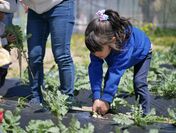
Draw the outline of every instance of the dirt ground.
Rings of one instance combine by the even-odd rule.
[[[94,133],[103,133],[116,132],[116,128],[121,128],[121,126],[113,121],[113,114],[109,113],[104,116],[109,119],[103,119],[93,118],[90,113],[91,112],[82,111],[78,111],[70,110],[63,119],[63,122],[67,127],[72,118],[75,117],[81,123],[81,127],[83,124],[92,123],[94,126]],[[2,89],[0,89],[0,95],[3,95],[4,99],[4,101],[0,104],[0,108],[2,108],[6,110],[14,110],[16,107],[18,98],[21,97],[25,97],[29,95],[30,93],[30,89],[28,86],[24,85],[16,85],[19,81],[16,79],[8,79]],[[57,118],[49,111],[43,111],[41,107],[32,106],[28,106],[23,109],[21,113],[20,125],[23,129],[27,125],[30,120],[45,120],[49,119],[53,121],[55,123],[57,123]],[[151,128],[152,129],[154,130],[158,129],[158,133],[175,133],[176,129],[174,125],[169,124],[155,123],[155,124],[144,127],[132,126],[127,128],[130,133],[150,133]],[[151,105],[156,109],[156,113],[159,115],[165,115],[168,107],[172,108],[175,107],[176,99],[170,99],[172,100],[165,99],[161,97],[160,98],[153,96],[151,98]],[[78,96],[77,95],[77,99],[85,104],[85,106],[89,106],[90,107],[91,100],[89,97],[90,93],[91,94],[90,90],[81,90]],[[134,103],[135,98],[133,97],[129,97],[125,98],[130,104]],[[121,109],[121,106],[118,110],[119,112],[124,113],[128,110],[122,107]]]
[[[10,78],[19,77],[20,73],[19,62],[17,51],[16,49],[13,49],[11,52],[12,63],[9,68],[9,72],[8,73],[7,78]],[[52,48],[46,48],[46,51],[44,61],[44,66],[46,72],[49,69],[55,64],[53,55],[51,49]],[[79,60],[84,60],[80,57],[75,55],[73,51],[72,55],[74,62],[75,63],[77,63],[81,61]],[[23,56],[22,63],[22,70],[23,72],[26,68],[27,67],[27,63],[24,57]]]

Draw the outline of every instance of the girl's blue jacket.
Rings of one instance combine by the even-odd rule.
[[[116,92],[118,88],[118,85],[122,76],[126,69],[127,69],[133,66],[141,61],[146,57],[149,52],[151,48],[151,43],[149,39],[144,32],[137,28],[133,27],[131,29],[131,34],[129,39],[125,42],[123,47],[121,51],[120,52],[114,51],[116,50],[111,50],[111,53],[104,60],[97,57],[91,53],[90,54],[90,58],[91,62],[89,66],[89,76],[91,87],[93,94],[93,99],[100,99],[107,102],[111,103],[112,102]],[[108,66],[108,69],[106,73],[107,79],[105,79],[105,83],[103,91],[102,90],[103,69],[103,64],[105,60],[106,61]]]

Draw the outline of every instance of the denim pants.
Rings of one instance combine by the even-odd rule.
[[[0,67],[0,88],[4,85],[6,76],[8,71],[8,68],[6,68]]]
[[[150,62],[152,57],[152,53],[150,52],[146,57],[146,58],[134,66],[134,78],[133,83],[134,81],[134,87],[136,98],[137,100],[139,97],[139,102],[141,105],[143,110],[143,114],[146,115],[150,112],[150,92],[149,94],[147,79],[148,73],[150,66]]]
[[[43,59],[44,59],[46,43],[49,33],[51,36],[51,46],[55,61],[57,63],[58,67],[59,75],[58,79],[60,79],[60,86],[61,92],[70,96],[73,96],[74,82],[74,66],[70,51],[70,42],[74,24],[74,0],[63,0],[63,1],[48,11],[42,14],[38,14],[32,10],[30,9],[29,8],[27,23],[27,34],[32,34],[32,37],[29,38],[27,42],[28,43],[28,47],[29,69],[29,74],[30,86],[32,90],[32,94],[33,98],[40,98],[41,102],[43,100],[41,92],[41,88],[44,84]]]
[[[5,17],[4,17],[3,21],[6,26],[11,25],[12,25],[13,18],[14,14],[12,13],[5,13]]]

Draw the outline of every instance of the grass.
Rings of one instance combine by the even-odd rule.
[[[84,40],[84,35],[82,34],[75,34],[72,36],[71,45],[71,49],[73,56],[73,58],[76,64],[78,64],[88,66],[89,62],[89,52],[85,45]]]
[[[166,47],[170,46],[174,44],[176,45],[176,36],[164,36],[162,37],[156,37],[153,39],[152,40],[153,44],[157,45],[158,46],[162,46]]]
[[[160,46],[169,47],[174,44],[176,45],[176,29],[162,29],[158,28],[154,31],[153,35],[150,36],[151,39],[153,44],[157,46]]]

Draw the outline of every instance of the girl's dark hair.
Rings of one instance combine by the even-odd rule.
[[[128,19],[119,16],[118,12],[108,9],[110,10],[106,10],[104,14],[108,15],[108,20],[99,20],[99,18],[93,19],[88,25],[85,32],[85,43],[87,47],[90,51],[91,52],[95,53],[97,51],[101,51],[102,49],[102,45],[111,44],[112,42],[112,38],[115,37],[116,39],[116,50],[120,50],[122,47],[124,42],[130,37],[131,31],[131,26],[132,26]]]

